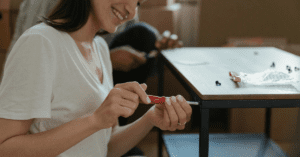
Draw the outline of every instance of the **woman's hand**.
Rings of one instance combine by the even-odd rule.
[[[185,124],[190,121],[192,112],[192,108],[191,107],[182,96],[178,95],[176,97],[174,96],[166,98],[166,102],[163,104],[156,104],[147,112],[145,116],[146,116],[151,124],[163,130],[167,130],[174,131],[178,129],[178,130],[182,130],[185,128]]]
[[[183,42],[178,40],[178,36],[176,34],[172,34],[171,36],[170,30],[169,32],[168,30],[164,32],[162,36],[164,37],[160,40],[156,41],[155,45],[158,50],[170,49],[175,48],[179,48],[183,46]]]
[[[137,82],[127,82],[129,83],[118,84],[112,89],[104,101],[98,109],[94,112],[92,116],[93,122],[97,125],[99,130],[112,127],[113,126],[118,122],[118,117],[122,116],[126,118],[132,115],[135,111],[139,104],[139,100],[142,100],[143,103],[148,104],[151,102],[144,90],[148,89],[146,84],[140,84]]]

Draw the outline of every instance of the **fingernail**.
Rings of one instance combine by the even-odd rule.
[[[171,98],[173,102],[176,102],[176,99],[173,95]]]
[[[168,96],[165,101],[166,101],[168,105],[171,105],[170,98]]]
[[[167,30],[163,32],[163,37],[165,37],[169,38],[169,37],[171,34],[172,33],[168,30]]]
[[[150,103],[151,103],[151,101],[149,97],[147,97],[147,102]]]
[[[183,100],[183,98],[180,94],[178,98],[179,100],[180,101],[182,102]]]
[[[171,39],[176,40],[178,39],[178,36],[176,34],[172,34],[170,37]]]

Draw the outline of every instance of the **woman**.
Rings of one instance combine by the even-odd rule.
[[[182,96],[168,98],[165,104],[156,104],[144,115],[139,119],[131,124],[122,127],[118,127],[118,116],[127,117],[133,114],[138,105],[140,100],[145,104],[149,104],[149,98],[145,92],[147,85],[134,82],[130,82],[113,86],[112,77],[112,68],[107,43],[100,37],[94,35],[100,30],[104,30],[112,34],[119,25],[135,16],[137,7],[143,1],[135,0],[61,0],[50,15],[41,23],[29,29],[21,36],[12,49],[7,59],[4,71],[4,76],[0,88],[0,148],[1,156],[57,156],[61,157],[92,156],[120,156],[133,147],[155,126],[161,129],[174,131],[178,129],[184,129],[185,123],[189,121],[191,116],[191,108]]]

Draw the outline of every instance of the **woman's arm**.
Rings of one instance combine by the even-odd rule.
[[[20,121],[9,120],[5,119],[0,119],[0,127],[1,125],[0,134],[0,139],[2,139],[0,143],[0,147],[1,157],[14,157],[18,156],[27,157],[54,157],[62,153],[78,143],[99,130],[94,126],[93,120],[89,117],[85,117],[76,119],[58,127],[47,131],[35,134],[25,135],[24,132],[26,133],[29,129],[21,132],[17,129],[22,130],[23,126],[29,124],[25,124],[17,125],[21,128],[16,128],[14,124],[20,124]],[[8,131],[15,132],[15,134],[8,133]],[[9,137],[4,137],[5,135],[9,135]]]
[[[120,127],[121,126],[116,125],[113,129],[112,135],[110,141],[108,145],[108,152],[107,156],[109,157],[113,157],[120,156],[124,154],[139,143],[150,131],[154,126],[149,122],[145,116],[143,116],[134,122],[128,125]]]

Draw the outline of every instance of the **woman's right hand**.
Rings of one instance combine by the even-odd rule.
[[[145,91],[147,89],[147,85],[145,84],[140,84],[137,82],[126,82],[128,83],[119,84],[115,85],[99,108],[93,113],[92,117],[93,121],[97,126],[99,130],[112,127],[118,122],[118,117],[122,116],[126,118],[132,115],[135,111],[139,104],[139,100],[140,100],[144,101],[142,102],[146,104],[152,103],[151,102]]]

